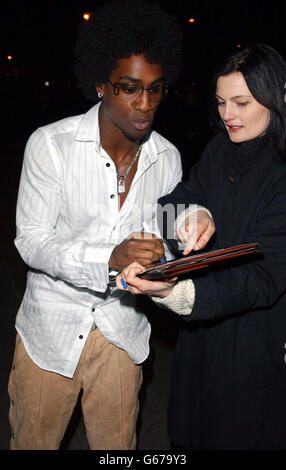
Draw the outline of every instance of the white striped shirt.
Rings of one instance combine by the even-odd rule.
[[[145,316],[136,306],[136,298],[115,288],[108,290],[109,274],[108,262],[113,249],[133,231],[142,231],[143,220],[151,226],[155,213],[158,198],[172,191],[182,176],[180,153],[171,143],[154,131],[143,145],[136,173],[126,200],[119,211],[118,204],[116,168],[113,161],[101,146],[98,119],[99,103],[85,114],[64,119],[38,129],[30,137],[26,146],[17,204],[17,234],[15,243],[22,257],[29,267],[26,290],[16,318],[16,327],[32,360],[41,368],[72,378],[91,327],[94,321],[106,339],[113,344],[125,350],[135,363],[141,363],[149,354],[150,325]]]

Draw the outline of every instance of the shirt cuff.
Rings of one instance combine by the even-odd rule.
[[[166,297],[162,298],[151,296],[152,300],[161,307],[172,310],[175,313],[179,315],[189,315],[191,314],[195,299],[195,287],[193,281],[190,279],[186,279],[188,280],[179,281],[174,287],[171,293]]]
[[[98,244],[94,245],[91,245],[86,249],[85,254],[83,266],[84,266],[84,271],[88,278],[90,279],[91,289],[101,292],[105,292],[109,284],[109,276],[116,273],[110,272],[108,264],[112,252],[116,245],[114,244]]]

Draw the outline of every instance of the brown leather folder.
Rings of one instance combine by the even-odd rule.
[[[233,259],[254,253],[260,252],[258,243],[248,243],[227,248],[215,250],[193,255],[187,256],[166,262],[161,263],[157,263],[142,273],[138,274],[137,276],[143,279],[154,280],[161,280],[180,276],[195,270],[202,269],[208,267],[212,264],[231,259]]]

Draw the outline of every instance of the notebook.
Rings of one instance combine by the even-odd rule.
[[[192,271],[202,269],[208,267],[212,264],[221,262],[226,260],[233,259],[260,252],[258,243],[248,243],[227,248],[214,250],[198,254],[194,254],[175,259],[170,261],[157,263],[142,273],[136,275],[142,279],[155,280],[162,280],[183,275]]]

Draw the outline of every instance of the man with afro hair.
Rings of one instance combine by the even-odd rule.
[[[83,413],[90,449],[136,449],[136,423],[138,412],[138,395],[142,380],[142,363],[149,354],[150,325],[146,317],[136,305],[134,296],[116,289],[109,280],[135,259],[145,266],[165,257],[163,241],[153,234],[142,234],[147,222],[156,234],[155,216],[157,199],[172,191],[182,177],[180,154],[171,143],[151,129],[156,109],[176,78],[181,58],[181,34],[174,20],[153,2],[128,0],[113,2],[98,9],[80,29],[75,48],[75,70],[79,85],[86,97],[98,102],[86,114],[70,117],[37,129],[30,138],[26,146],[17,207],[17,234],[15,243],[22,257],[30,268],[26,289],[16,320],[17,333],[15,354],[9,381],[10,419],[12,430],[11,449],[50,450],[59,448],[80,392]]]

